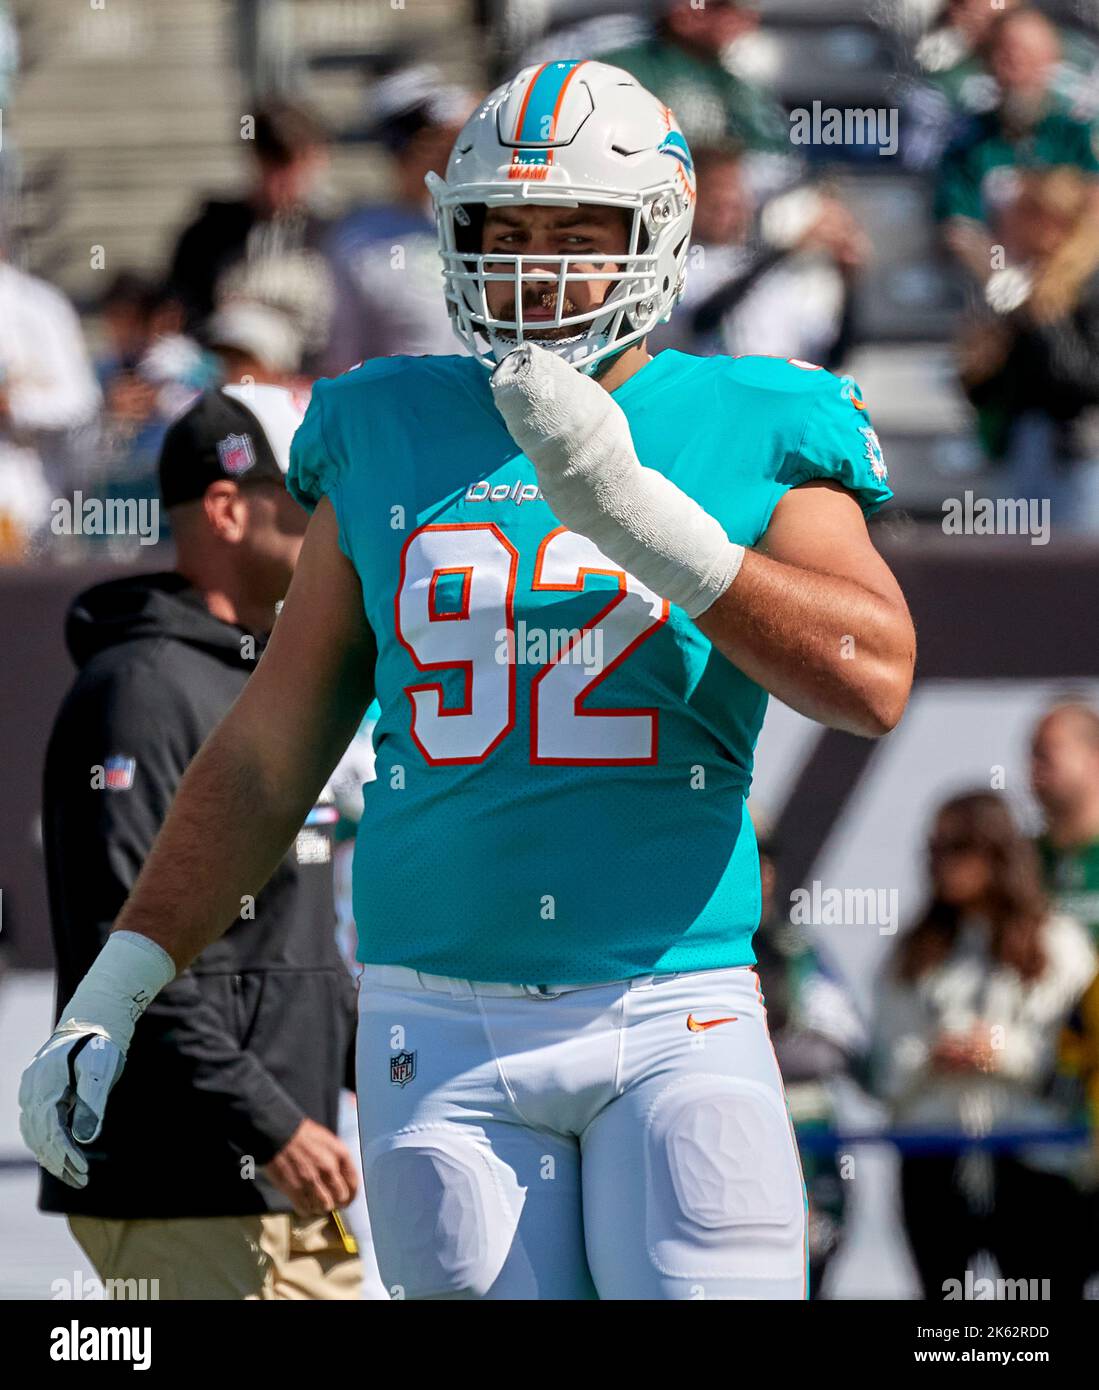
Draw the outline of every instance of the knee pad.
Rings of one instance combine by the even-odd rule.
[[[646,1213],[648,1253],[664,1275],[700,1282],[703,1298],[709,1280],[715,1296],[767,1296],[768,1280],[792,1289],[794,1298],[805,1276],[805,1193],[786,1106],[778,1091],[758,1082],[715,1075],[695,1075],[674,1082],[659,1093],[649,1109],[646,1142]]]
[[[457,1126],[431,1125],[397,1132],[374,1142],[364,1156],[364,1179],[375,1251],[381,1276],[392,1298],[483,1298],[498,1276],[511,1248],[525,1198],[525,1188],[520,1187],[513,1171],[494,1154],[489,1145]]]

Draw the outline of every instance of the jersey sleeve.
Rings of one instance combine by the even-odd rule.
[[[314,385],[308,409],[292,441],[287,479],[287,487],[293,497],[311,513],[324,495],[330,499],[337,516],[340,547],[348,558],[352,558],[345,529],[343,494],[345,463],[338,441],[330,436],[326,397],[331,385],[327,380],[319,380]]]
[[[788,489],[810,481],[833,481],[849,491],[856,497],[866,517],[871,515],[893,496],[887,482],[888,474],[880,443],[857,384],[850,377],[836,378],[829,375],[827,384],[821,386],[809,410],[797,448],[783,460],[777,480]]]

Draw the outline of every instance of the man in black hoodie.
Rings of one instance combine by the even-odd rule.
[[[350,1203],[358,1182],[353,1160],[335,1132],[340,1088],[350,1075],[355,991],[335,944],[331,852],[336,807],[324,799],[312,811],[291,850],[260,893],[242,900],[239,921],[159,994],[136,1028],[127,1068],[102,1131],[87,1148],[88,1182],[77,1189],[43,1172],[40,1207],[68,1215],[71,1229],[104,1280],[157,1280],[160,1298],[358,1298],[362,1266],[331,1212]],[[60,1001],[67,999],[102,947],[140,869],[188,764],[242,689],[261,654],[301,546],[308,515],[286,492],[283,476],[301,408],[283,388],[251,385],[208,392],[170,428],[161,457],[161,491],[177,547],[177,571],[110,581],[81,594],[70,611],[66,636],[79,673],[58,715],[47,753],[44,793],[44,833]]]

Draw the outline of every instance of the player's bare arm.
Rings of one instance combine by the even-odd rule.
[[[330,502],[324,501],[311,519],[292,584],[264,655],[236,703],[189,767],[169,814],[114,929],[142,933],[165,949],[181,970],[224,932],[240,910],[242,896],[257,894],[284,855],[373,698],[374,643],[363,612],[359,579],[337,542],[337,521]]]
[[[758,547],[747,550],[733,584],[695,621],[715,647],[760,685],[800,713],[832,727],[871,737],[887,733],[900,720],[912,685],[916,635],[898,582],[874,547],[857,501],[839,485],[821,481],[794,488],[782,498]]]

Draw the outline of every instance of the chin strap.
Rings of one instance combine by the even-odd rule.
[[[639,345],[646,340],[642,339],[634,343],[624,346],[593,363],[583,365],[578,369],[586,375],[597,381],[613,366],[628,349]]]

